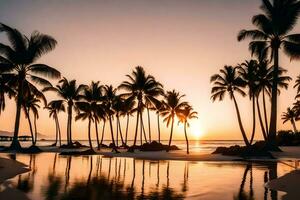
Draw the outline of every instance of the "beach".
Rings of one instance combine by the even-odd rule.
[[[5,182],[5,184],[2,184],[3,182],[16,176],[23,173],[30,171],[27,167],[27,166],[17,161],[1,157],[0,158],[0,182],[1,186],[0,191],[0,199],[28,199],[24,193],[23,193],[18,190],[11,187],[9,182]]]
[[[300,148],[296,147],[282,147],[283,152],[277,153],[272,152],[276,159],[256,159],[246,160],[233,156],[225,156],[217,154],[210,154],[206,152],[192,152],[188,155],[182,150],[168,152],[140,152],[130,153],[123,150],[119,153],[113,153],[111,150],[103,148],[94,155],[85,155],[67,156],[59,155],[60,152],[75,151],[67,149],[60,149],[56,147],[47,147],[45,146],[40,148],[45,152],[38,154],[16,154],[17,160],[9,159],[9,153],[1,154],[0,163],[0,174],[1,186],[0,199],[10,197],[13,199],[40,199],[42,194],[39,192],[32,193],[31,190],[38,190],[31,184],[44,184],[48,181],[58,180],[60,176],[66,176],[66,188],[71,187],[70,183],[75,183],[79,180],[91,177],[97,177],[99,173],[105,176],[109,179],[123,176],[128,183],[132,182],[131,177],[141,178],[150,173],[144,184],[149,184],[150,187],[157,172],[160,177],[161,181],[173,180],[175,184],[169,183],[175,190],[180,184],[176,183],[178,178],[172,174],[173,168],[179,171],[183,170],[184,174],[188,173],[192,176],[198,173],[192,169],[199,169],[198,175],[208,177],[203,186],[196,185],[189,188],[190,192],[184,194],[186,199],[214,199],[219,198],[221,194],[217,191],[211,190],[218,185],[224,187],[224,191],[235,189],[224,183],[217,183],[217,177],[224,179],[228,179],[232,173],[237,173],[233,181],[238,177],[242,178],[242,182],[246,177],[242,175],[247,173],[250,165],[255,181],[261,180],[261,169],[267,170],[273,175],[276,170],[276,176],[270,178],[265,184],[271,191],[279,191],[278,196],[285,200],[295,200],[300,194],[296,188],[299,183],[300,172],[292,170],[297,168],[300,157]],[[34,188],[22,191],[22,187],[18,186],[20,181],[25,183]],[[261,184],[262,183],[258,182],[253,186],[255,191],[258,191],[256,195],[260,194]],[[38,172],[38,167],[47,170]],[[142,174],[134,176],[134,171]],[[192,183],[195,184],[195,180],[190,177]],[[202,168],[206,171],[203,175],[201,170]],[[83,148],[76,151],[83,151],[87,148]],[[186,172],[186,168],[190,168],[190,172]],[[163,175],[170,176],[167,180]],[[44,166],[49,162],[49,167]],[[154,173],[154,177],[151,177],[151,173]],[[205,187],[205,184],[209,184],[210,186]],[[142,183],[138,181],[137,186]],[[80,176],[77,170],[81,171]],[[239,185],[238,178],[236,185]],[[275,195],[272,192],[268,195]],[[228,195],[225,199],[230,199]],[[213,174],[217,175],[214,179]],[[235,190],[241,190],[240,187]],[[214,186],[211,185],[213,181]]]

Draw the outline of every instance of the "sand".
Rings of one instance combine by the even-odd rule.
[[[1,157],[0,158],[0,199],[25,199],[23,200],[29,199],[25,194],[18,190],[11,187],[10,182],[10,181],[6,179],[10,179],[22,173],[28,172],[29,170],[26,165],[23,164],[17,161]]]
[[[300,198],[300,192],[299,188],[300,182],[300,170],[295,170],[283,176],[276,179],[272,180],[266,184],[267,187],[274,190],[282,191],[288,193],[284,195],[282,199],[285,200],[299,200]]]

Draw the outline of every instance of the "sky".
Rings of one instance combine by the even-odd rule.
[[[192,139],[242,139],[239,129],[233,103],[227,95],[223,102],[214,102],[210,101],[211,91],[210,77],[225,65],[235,65],[251,58],[248,48],[248,41],[238,42],[236,38],[239,30],[253,28],[251,24],[251,17],[259,12],[260,0],[123,0],[43,0],[39,1],[33,0],[0,0],[0,21],[15,28],[29,36],[34,30],[51,35],[58,41],[56,49],[37,61],[57,68],[67,79],[75,79],[80,83],[89,84],[91,80],[100,81],[104,84],[111,84],[116,87],[126,79],[125,75],[131,73],[135,66],[140,65],[164,85],[165,90],[175,89],[181,93],[186,95],[185,99],[191,104],[198,113],[199,119],[192,121],[189,131]],[[279,115],[293,103],[296,92],[292,87],[294,83],[294,79],[287,91],[282,91],[279,100],[278,129],[291,129],[291,125],[287,123],[283,125]],[[7,108],[0,117],[0,130],[12,131],[15,117],[15,100],[8,100]],[[55,134],[55,122],[48,118],[48,112],[41,109],[38,124],[38,131],[50,137]],[[252,121],[251,104],[248,98],[238,97],[238,102],[241,110],[243,123],[250,135]],[[300,71],[298,60],[292,62],[282,53],[280,59],[280,65],[288,69],[288,75],[295,79]],[[75,122],[73,126],[73,137],[79,139],[87,139],[87,122]],[[174,139],[184,139],[183,128],[176,124]],[[59,116],[61,121],[63,137],[65,136],[66,120],[66,114],[62,112]],[[23,115],[20,126],[21,132],[29,132],[27,123]],[[154,114],[151,114],[153,137],[157,135],[157,127]],[[169,138],[169,128],[162,125],[164,139]],[[131,118],[130,135],[132,137],[135,120]],[[6,42],[5,35],[0,33],[0,41]],[[54,94],[46,94],[49,100],[56,98]],[[256,139],[261,139],[261,133],[257,130]],[[293,32],[300,31],[298,23]],[[109,139],[109,133],[107,129],[105,138]],[[121,121],[125,126],[125,120]]]

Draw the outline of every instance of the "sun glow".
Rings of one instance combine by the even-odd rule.
[[[197,121],[198,122],[191,123],[189,128],[190,130],[190,131],[192,138],[193,139],[197,140],[201,138],[204,134],[203,128],[199,122]]]

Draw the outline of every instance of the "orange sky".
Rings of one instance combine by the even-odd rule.
[[[186,99],[190,102],[199,113],[199,119],[192,122],[191,132],[201,132],[203,139],[241,139],[233,104],[228,98],[221,102],[212,103],[210,99],[210,92],[211,86],[209,82],[210,76],[218,71],[224,64],[233,65],[250,58],[246,42],[237,43],[236,36],[239,30],[243,28],[251,28],[251,17],[259,12],[260,0],[185,0],[131,0],[91,1],[67,0],[37,1],[29,0],[21,2],[14,0],[12,1],[0,2],[0,18],[2,22],[15,27],[28,35],[34,30],[52,35],[57,39],[58,45],[56,49],[44,57],[40,61],[55,67],[61,71],[63,75],[70,79],[76,79],[81,83],[88,83],[92,80],[99,80],[104,84],[112,84],[116,87],[135,66],[140,65],[144,67],[148,73],[153,75],[169,90],[174,88],[187,95]],[[15,111],[15,104],[12,99],[8,104],[6,111],[0,116],[0,130],[13,130]],[[55,129],[54,122],[48,119],[48,111],[41,111],[38,124],[39,132],[49,135],[53,135]],[[239,98],[239,102],[242,112],[243,121],[249,133],[250,131],[252,115],[250,110],[251,102],[246,98]],[[283,91],[279,99],[279,114],[292,103],[296,92],[291,88],[287,91]],[[294,79],[299,72],[298,62],[290,63],[289,59],[282,54],[280,64],[289,70],[288,74]],[[87,122],[75,122],[73,126],[74,138],[86,138]],[[176,127],[174,138],[183,139],[182,129]],[[27,122],[23,119],[21,123],[21,132],[28,132]],[[283,126],[280,118],[278,118],[279,128],[291,128],[289,123]],[[66,121],[66,114],[62,113],[59,117],[64,125]],[[164,128],[163,138],[168,139],[168,131]],[[153,117],[153,130],[156,130],[156,122]],[[0,41],[4,40],[4,36],[0,34]],[[295,30],[300,31],[299,24]],[[48,95],[50,100],[54,95]],[[130,123],[134,124],[134,118]],[[65,133],[65,125],[62,132]]]

